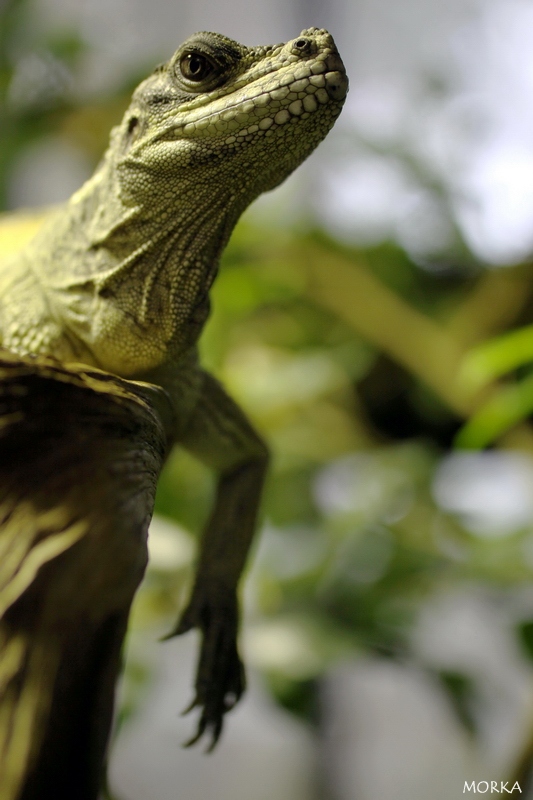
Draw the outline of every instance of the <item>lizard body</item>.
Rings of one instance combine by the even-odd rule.
[[[221,253],[242,211],[261,193],[279,184],[308,156],[328,132],[343,107],[348,80],[331,35],[313,27],[286,44],[248,48],[216,33],[198,33],[186,41],[171,59],[140,84],[120,125],[113,129],[109,148],[94,175],[51,219],[21,253],[0,263],[0,339],[3,346],[17,353],[50,354],[64,361],[85,363],[131,379],[155,383],[168,391],[177,421],[171,437],[220,473],[215,505],[204,535],[196,580],[189,604],[173,634],[200,627],[203,637],[194,704],[202,708],[198,736],[211,727],[214,742],[221,732],[223,714],[243,693],[244,677],[235,642],[238,618],[236,588],[251,540],[268,456],[265,445],[221,386],[197,364],[196,343],[209,312],[209,289],[216,274]]]

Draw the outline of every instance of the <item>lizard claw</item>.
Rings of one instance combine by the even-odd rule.
[[[207,731],[211,734],[211,742],[206,752],[213,750],[222,732],[224,716],[239,700],[245,689],[245,680],[244,669],[237,650],[238,609],[236,596],[214,597],[212,593],[207,596],[195,591],[189,605],[177,625],[164,639],[184,633],[194,627],[198,627],[203,635],[195,682],[195,696],[192,703],[183,711],[183,715],[198,707],[201,711],[196,734],[183,745],[188,748],[198,742]]]

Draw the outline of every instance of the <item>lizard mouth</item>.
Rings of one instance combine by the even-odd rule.
[[[256,77],[250,75],[241,77],[241,86],[236,86],[215,99],[205,95],[189,105],[184,123],[175,120],[173,125],[164,132],[163,139],[216,139],[228,145],[251,141],[259,134],[271,135],[276,128],[304,121],[318,112],[325,111],[334,119],[340,112],[348,90],[348,82],[343,63],[329,34],[327,41],[312,58],[291,63],[277,64],[273,58],[268,72]]]

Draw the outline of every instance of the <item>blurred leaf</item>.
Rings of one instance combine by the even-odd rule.
[[[533,621],[529,620],[521,623],[517,628],[518,637],[525,655],[533,662]]]
[[[487,401],[475,412],[461,429],[455,439],[455,446],[459,448],[474,449],[485,447],[490,444],[509,429],[528,416],[533,410],[533,374],[520,382],[497,389]]]
[[[198,532],[206,518],[210,507],[213,489],[213,477],[203,464],[185,451],[176,449],[171,454],[163,470],[158,484],[155,505],[155,509],[157,513],[176,521],[189,531]]]
[[[284,708],[296,716],[311,724],[316,723],[320,715],[319,681],[315,679],[303,680],[295,680],[276,673],[269,673],[266,677],[267,686],[277,702]]]
[[[437,674],[451,702],[453,708],[456,713],[458,718],[466,730],[472,734],[476,732],[476,724],[473,712],[473,700],[475,688],[473,680],[468,676],[459,672],[443,670]]]
[[[75,66],[80,58],[88,49],[86,42],[82,39],[77,31],[72,29],[60,29],[52,32],[45,41],[47,49],[56,57],[70,66]]]
[[[469,352],[465,357],[461,366],[460,374],[463,381],[473,389],[479,389],[495,379],[520,366],[533,362],[533,325],[529,325],[501,336],[496,339],[484,343]]]

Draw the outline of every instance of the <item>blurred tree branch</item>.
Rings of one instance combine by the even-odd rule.
[[[429,387],[455,412],[461,416],[467,416],[475,405],[476,399],[469,390],[458,382],[459,367],[464,354],[463,346],[446,329],[406,303],[360,264],[313,245],[305,249],[298,257],[304,260],[308,281],[308,292],[314,300],[332,310],[365,338],[417,376]]]
[[[480,275],[473,288],[460,305],[455,309],[446,325],[447,331],[467,347],[473,346],[513,324],[517,319],[531,296],[531,274],[527,269],[496,268],[486,270]]]

